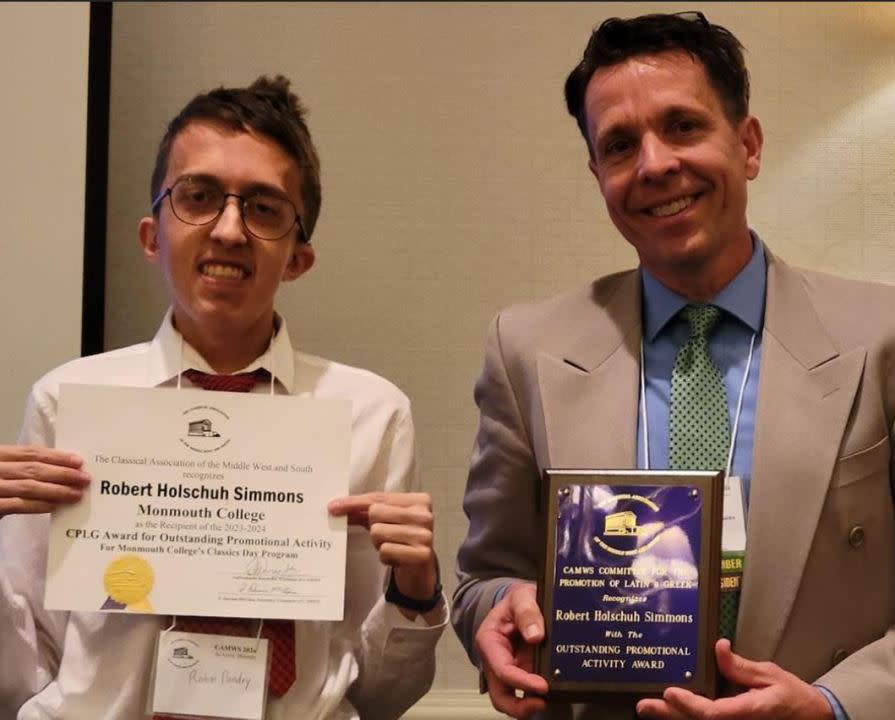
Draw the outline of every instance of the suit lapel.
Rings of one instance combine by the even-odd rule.
[[[639,355],[641,327],[641,294],[639,272],[633,271],[613,278],[614,286],[606,292],[600,287],[595,288],[593,300],[579,315],[566,318],[564,323],[575,332],[560,356],[541,352],[537,359],[539,391],[545,425],[547,467],[624,469],[635,467]]]
[[[737,651],[751,658],[773,658],[795,599],[863,369],[865,353],[862,347],[840,356],[816,314],[800,275],[768,253],[767,300],[763,336],[747,534],[746,565],[736,640]]]

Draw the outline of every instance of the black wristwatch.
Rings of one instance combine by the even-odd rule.
[[[421,600],[408,597],[402,594],[399,590],[395,581],[394,572],[390,570],[390,575],[388,585],[385,594],[385,600],[399,607],[420,613],[426,613],[434,609],[441,600],[443,590],[440,577],[440,570],[438,562],[436,557],[436,580],[433,594],[431,597]]]

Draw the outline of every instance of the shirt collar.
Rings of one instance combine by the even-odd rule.
[[[739,273],[709,302],[737,318],[756,333],[760,332],[763,320],[766,285],[766,262],[763,245],[758,235],[751,231],[753,250],[751,258]],[[641,267],[644,322],[644,337],[651,343],[668,323],[689,301],[660,283],[649,271]]]
[[[147,385],[157,386],[176,378],[182,371],[191,368],[213,374],[214,371],[196,349],[186,342],[173,323],[173,310],[169,307],[150,346],[147,370]],[[268,350],[248,365],[236,372],[250,372],[260,368],[266,369],[285,389],[289,394],[293,393],[295,368],[293,350],[286,322],[281,316],[275,314],[275,323],[276,329]]]

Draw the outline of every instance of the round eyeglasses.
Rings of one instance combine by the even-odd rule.
[[[226,192],[215,180],[185,176],[180,178],[153,201],[151,208],[153,213],[167,196],[174,216],[186,224],[200,226],[214,222],[221,217],[228,197],[235,197],[239,202],[241,220],[246,230],[255,237],[262,240],[274,241],[284,238],[297,222],[299,229],[299,242],[307,242],[302,222],[293,203],[286,197],[262,190],[247,196]]]

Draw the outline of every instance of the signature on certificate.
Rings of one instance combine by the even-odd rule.
[[[269,565],[267,561],[258,559],[252,559],[247,564],[244,573],[246,577],[258,580],[295,580],[299,578],[299,573],[297,568],[293,564],[288,564],[282,567],[274,567]]]
[[[230,576],[235,582],[233,593],[236,597],[263,600],[310,598],[305,588],[308,583],[319,583],[323,578],[301,572],[296,566],[287,562],[282,564],[273,559],[251,558]]]
[[[242,595],[251,596],[256,596],[260,595],[281,597],[286,596],[293,596],[298,594],[295,589],[285,585],[278,585],[274,583],[262,581],[248,581],[240,584],[237,588],[237,593]]]

